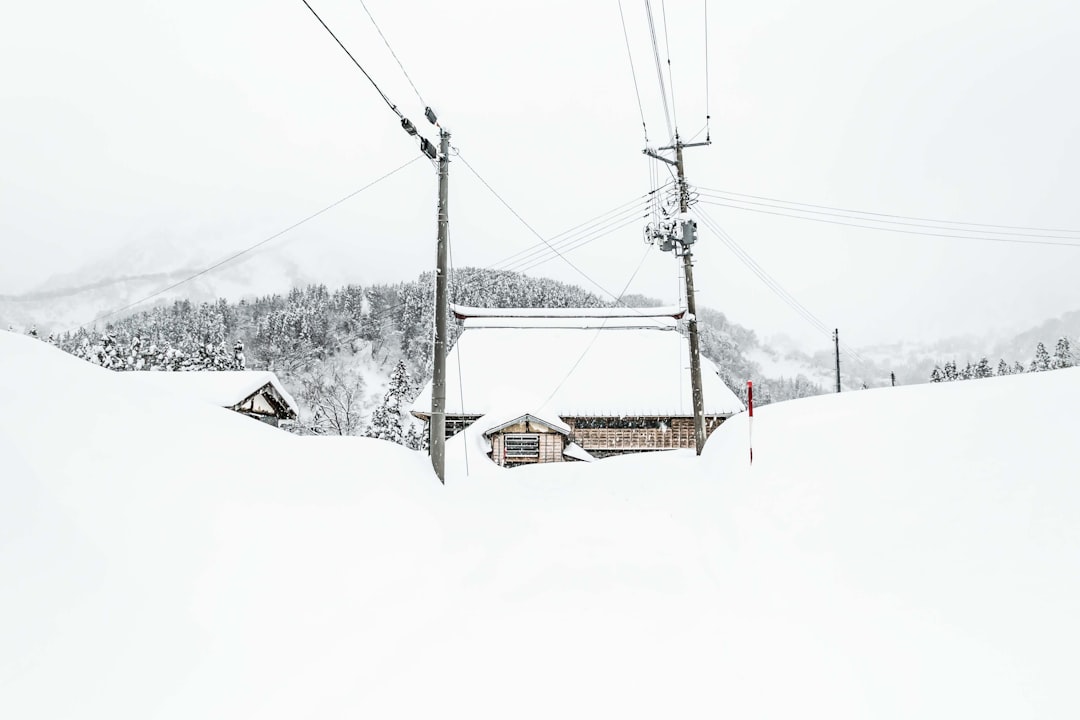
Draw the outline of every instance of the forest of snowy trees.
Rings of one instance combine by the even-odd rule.
[[[423,434],[406,410],[430,373],[433,333],[433,277],[428,272],[413,281],[391,284],[351,285],[332,290],[318,284],[248,300],[201,303],[179,300],[112,321],[101,328],[86,328],[42,339],[88,361],[115,370],[155,370],[168,371],[256,369],[273,370],[299,402],[303,411],[295,432],[318,434],[369,435],[420,448]],[[793,378],[765,378],[749,355],[761,346],[755,332],[730,321],[718,311],[703,307],[699,313],[701,351],[716,363],[725,382],[741,397],[747,379],[754,378],[757,405],[821,394],[830,390],[800,374]],[[465,268],[456,270],[449,281],[453,303],[483,307],[599,307],[612,304],[577,286],[512,272]],[[1040,342],[1030,363],[1000,361],[995,367],[986,358],[959,368],[954,360],[935,367],[929,379],[936,382],[1047,370],[1074,365],[1069,338],[1061,337],[1052,353]],[[627,306],[644,307],[663,304],[655,299],[633,294],[622,299]],[[456,341],[461,324],[451,323],[449,341]]]
[[[85,328],[47,339],[62,349],[83,359],[116,370],[193,370],[264,369],[274,371],[302,405],[303,414],[296,431],[317,434],[370,435],[417,447],[423,442],[415,422],[405,411],[430,374],[433,333],[433,277],[427,272],[414,281],[392,284],[352,285],[333,290],[318,284],[253,299],[196,304],[185,299],[120,318],[99,329]],[[600,307],[611,304],[577,286],[511,272],[465,268],[456,270],[450,280],[451,298],[455,304],[489,307]],[[726,382],[739,393],[747,377],[756,377],[756,369],[745,353],[759,343],[754,332],[729,321],[721,312],[703,308],[699,314],[702,352],[717,363]],[[762,380],[761,403],[818,393],[821,389],[802,378],[795,380]],[[630,295],[623,302],[640,307],[662,304],[656,299]],[[450,341],[456,340],[461,324],[451,323]]]
[[[201,303],[179,300],[111,321],[102,328],[83,328],[58,336],[48,336],[47,341],[80,358],[116,370],[157,370],[166,371],[256,369],[273,370],[303,407],[296,432],[316,434],[371,435],[419,448],[423,439],[415,421],[405,411],[430,374],[433,336],[433,276],[427,272],[413,281],[391,284],[351,285],[332,290],[318,284],[248,300]],[[711,308],[699,310],[701,352],[716,363],[726,384],[741,396],[747,378],[755,378],[758,405],[819,394],[826,390],[802,375],[792,378],[764,378],[747,354],[760,345],[756,334]],[[486,307],[600,307],[612,304],[577,286],[507,271],[461,268],[450,277],[450,296],[455,304]],[[638,308],[663,304],[655,299],[633,294],[622,301]],[[456,341],[461,324],[451,323],[449,341]]]
[[[1044,343],[1038,342],[1034,356],[1027,366],[1017,360],[1011,364],[1001,358],[995,368],[985,356],[976,363],[967,363],[965,367],[959,368],[955,361],[951,360],[941,365],[935,366],[930,375],[930,382],[945,382],[1017,374],[1028,372],[1039,372],[1070,367],[1075,365],[1072,355],[1071,343],[1067,337],[1060,337],[1056,344],[1054,354],[1050,354]]]

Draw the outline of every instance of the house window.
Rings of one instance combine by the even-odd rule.
[[[445,420],[445,437],[448,439],[462,431],[472,424],[478,416],[459,416],[455,417],[447,416]]]
[[[539,434],[527,434],[516,433],[504,435],[505,458],[539,458]]]

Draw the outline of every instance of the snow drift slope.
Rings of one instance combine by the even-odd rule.
[[[732,508],[741,554],[760,560],[762,575],[788,575],[783,590],[767,599],[777,614],[820,632],[830,648],[850,659],[881,702],[892,704],[895,716],[1067,717],[1080,708],[1070,689],[1080,673],[1080,531],[1080,488],[1075,451],[1080,421],[1080,368],[1046,373],[824,396],[763,408],[755,418],[753,467],[747,462],[747,418],[743,415],[726,425],[705,450],[708,465],[727,469],[725,503]]]
[[[1063,439],[1076,433],[1080,374],[1070,371],[921,388],[874,391],[781,404],[762,410],[756,421],[756,466],[746,468],[745,427],[737,417],[712,437],[705,458],[673,453],[460,477],[441,488],[420,456],[378,441],[294,438],[220,409],[143,396],[109,374],[26,338],[0,335],[0,717],[413,717],[430,714],[487,717],[1062,717],[1075,715],[1076,577],[1078,497],[1062,474],[1073,467]],[[938,404],[950,408],[946,419],[925,412]],[[841,461],[831,458],[842,445],[856,448]],[[1017,454],[1037,459],[1022,474]],[[1006,424],[1004,409],[1028,411]]]

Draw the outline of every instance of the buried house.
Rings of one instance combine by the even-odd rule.
[[[237,412],[277,427],[296,420],[300,412],[297,403],[281,384],[273,372],[263,371],[238,370],[234,371],[123,371],[121,375],[152,390],[175,394],[202,401]]]
[[[479,421],[484,427],[473,428],[485,437],[491,459],[501,465],[598,458],[626,453],[695,447],[688,340],[677,331],[677,321],[684,312],[681,308],[487,309],[453,306],[453,312],[465,325],[457,343],[447,353],[446,394],[446,432],[448,438]],[[702,378],[707,434],[745,407],[719,376],[716,365],[702,357]],[[413,415],[428,422],[431,412],[431,385],[429,381],[412,405]]]

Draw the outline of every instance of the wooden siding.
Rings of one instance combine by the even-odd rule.
[[[504,434],[509,433],[518,433],[529,432],[523,423],[505,429],[491,436],[492,450],[491,459],[500,466],[509,466],[521,464],[529,464],[541,462],[561,462],[565,460],[563,453],[565,442],[564,436],[555,432],[530,432],[539,436],[539,450],[538,457],[526,458],[504,458]],[[529,425],[536,426],[534,422]]]
[[[642,418],[640,419],[660,422],[643,424],[659,424],[661,427],[618,427],[627,424],[626,418],[576,418],[568,417],[563,420],[573,428],[572,440],[590,453],[604,455],[654,450],[695,448],[694,423],[692,417],[661,418]],[[706,417],[706,437],[724,421],[723,417]]]

